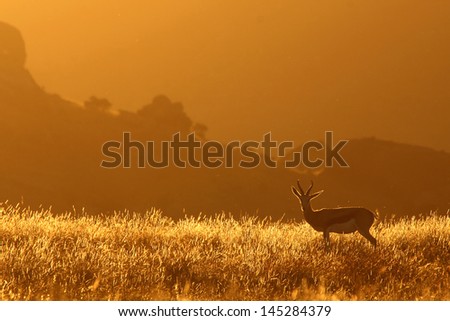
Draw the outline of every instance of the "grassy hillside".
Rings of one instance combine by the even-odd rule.
[[[433,216],[423,219],[404,220],[394,223],[377,223],[373,233],[379,241],[379,247],[375,250],[359,235],[332,236],[332,250],[325,253],[321,235],[305,224],[290,224],[266,221],[260,222],[250,218],[237,220],[221,215],[211,218],[189,218],[175,222],[154,210],[147,213],[118,213],[110,217],[91,217],[84,213],[69,213],[55,215],[43,210],[39,212],[10,206],[3,209],[0,215],[0,234],[1,240],[0,279],[2,300],[270,300],[277,299],[320,300],[324,299],[361,300],[450,300],[450,216]]]

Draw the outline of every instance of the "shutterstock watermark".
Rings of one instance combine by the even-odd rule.
[[[271,133],[266,133],[261,141],[231,141],[225,144],[213,140],[209,141],[198,140],[194,133],[183,136],[179,133],[173,134],[171,141],[149,141],[143,142],[132,139],[130,132],[123,132],[122,141],[108,141],[103,144],[102,151],[104,158],[99,165],[104,168],[130,168],[134,167],[141,168],[165,168],[172,165],[181,168],[191,167],[196,168],[217,168],[221,167],[230,168],[237,166],[244,168],[253,168],[263,165],[270,168],[282,167],[289,168],[296,168],[300,165],[311,168],[339,166],[340,167],[350,167],[340,153],[348,141],[346,140],[333,141],[333,132],[327,131],[323,142],[311,140],[296,148],[293,141],[277,141],[272,139]]]

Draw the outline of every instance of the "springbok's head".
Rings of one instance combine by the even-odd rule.
[[[313,181],[311,181],[311,184],[305,193],[300,184],[299,180],[297,180],[297,184],[299,189],[298,191],[294,186],[291,186],[292,192],[300,201],[303,206],[304,207],[308,205],[311,199],[312,199],[320,195],[323,191],[323,190],[310,194],[311,191],[313,186]]]

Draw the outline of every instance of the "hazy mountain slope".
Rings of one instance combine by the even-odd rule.
[[[319,170],[316,174],[309,176],[317,182],[317,189],[325,189],[325,193],[315,201],[318,206],[340,205],[344,206],[355,205],[363,205],[373,209],[377,209],[384,215],[395,213],[402,215],[409,214],[426,213],[432,210],[438,210],[444,214],[450,207],[450,154],[422,147],[368,138],[351,140],[341,152],[350,167],[346,168],[333,167]],[[305,178],[304,183],[308,183]]]
[[[300,207],[290,192],[290,186],[300,176],[298,172],[281,168],[269,169],[263,166],[251,170],[238,168],[228,169],[181,169],[171,166],[165,169],[137,168],[104,169],[100,167],[102,144],[109,140],[120,140],[124,131],[131,132],[134,140],[159,142],[170,139],[174,132],[179,131],[184,135],[197,126],[185,113],[182,104],[171,102],[166,96],[159,96],[136,113],[112,110],[106,100],[92,98],[83,107],[46,92],[36,84],[24,65],[26,55],[20,33],[12,27],[0,24],[0,36],[10,40],[0,42],[0,152],[0,202],[7,200],[14,202],[23,200],[25,205],[52,207],[57,211],[85,207],[90,213],[107,212],[125,208],[142,211],[152,207],[161,208],[165,214],[175,217],[202,212],[206,214],[223,211],[236,214],[248,213],[274,217],[299,218]],[[382,214],[398,213],[408,215],[438,209],[444,214],[449,207],[450,181],[450,154],[425,148],[369,139],[351,141],[342,153],[350,165],[348,169],[334,168],[326,169],[314,177],[318,188],[323,188],[327,191],[315,201],[314,206],[360,205],[380,210]],[[301,175],[302,184],[308,183],[308,175]],[[204,128],[197,134],[204,136]]]

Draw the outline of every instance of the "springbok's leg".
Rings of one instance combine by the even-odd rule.
[[[375,238],[371,235],[369,230],[367,229],[358,229],[358,232],[364,237],[376,248],[377,242]]]
[[[330,248],[330,240],[329,231],[327,230],[325,230],[323,234],[324,238],[326,251],[328,252]]]

